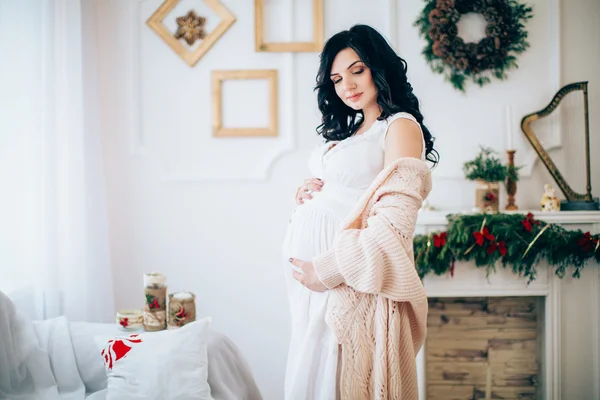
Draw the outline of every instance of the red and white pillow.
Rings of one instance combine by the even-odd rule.
[[[95,338],[104,360],[108,379],[107,400],[151,399],[162,400],[166,399],[181,400],[212,400],[208,378],[207,340],[210,323],[210,317],[185,325],[181,329],[115,337],[110,340]]]

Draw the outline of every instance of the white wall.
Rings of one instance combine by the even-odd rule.
[[[600,0],[578,0],[574,2],[562,1],[560,6],[561,12],[561,39],[560,43],[561,53],[561,78],[562,84],[581,81],[589,81],[588,87],[591,161],[592,181],[592,192],[596,197],[600,196],[600,159],[597,155],[600,145],[600,85],[598,81],[598,65],[600,65],[600,44],[592,38],[600,38],[600,25],[596,22],[600,15]],[[585,187],[583,133],[583,118],[581,110],[582,99],[579,94],[576,99],[564,103],[575,111],[566,116],[563,126],[565,137],[565,155],[570,161],[565,169],[567,176],[573,180],[573,186],[578,192],[585,193]],[[572,136],[577,140],[568,140]]]
[[[596,340],[592,348],[580,345],[594,332],[600,332],[597,318],[593,327],[589,314],[597,316],[600,312],[600,274],[596,271],[595,278],[589,269],[582,277],[583,283],[568,279],[563,283],[561,296],[565,299],[569,299],[570,306],[565,303],[562,310],[563,318],[562,346],[564,354],[562,372],[562,398],[600,398],[600,360],[591,356],[596,348],[596,355],[600,341]],[[597,22],[600,15],[600,0],[579,0],[575,2],[561,1],[561,79],[563,84],[579,81],[589,80],[589,111],[592,184],[592,190],[596,197],[600,195],[600,158],[596,155],[600,148],[600,85],[598,81],[598,67],[600,63],[600,44],[592,38],[600,38],[600,26]],[[575,135],[581,140],[565,140],[565,154],[569,162],[565,171],[568,177],[574,180],[573,187],[580,192],[584,192],[585,184],[585,176],[582,172],[584,151],[581,142],[583,134],[581,113],[565,118],[563,125],[567,136]],[[585,372],[589,370],[590,362],[594,363],[596,374],[594,381],[586,380]],[[575,107],[582,102],[573,101],[565,103],[569,106]],[[584,371],[580,370],[583,361],[589,367]],[[594,382],[594,388],[590,387],[589,382]]]
[[[288,310],[279,251],[293,203],[293,192],[307,174],[306,157],[317,139],[314,128],[320,122],[313,89],[318,60],[318,54],[254,53],[253,1],[221,0],[237,17],[237,21],[197,65],[191,69],[144,23],[162,0],[106,0],[98,15],[102,29],[98,36],[102,62],[101,66],[104,142],[112,256],[117,307],[142,307],[142,273],[155,270],[168,274],[170,291],[191,290],[197,294],[198,316],[212,315],[215,328],[229,335],[248,358],[265,399],[281,399],[288,339],[290,334]],[[466,96],[457,92],[438,75],[432,73],[420,54],[423,44],[412,24],[424,2],[420,1],[380,0],[368,1],[326,0],[325,5],[325,36],[331,35],[356,23],[368,23],[387,35],[409,64],[409,77],[421,102],[426,122],[436,138],[442,162],[434,172],[434,188],[430,200],[435,207],[448,210],[470,209],[473,201],[472,185],[462,179],[461,163],[473,156],[481,143],[503,151],[506,142],[505,105],[512,104],[514,129],[518,133],[518,122],[524,114],[543,109],[560,86],[575,80],[594,79],[599,60],[597,17],[600,13],[599,2],[592,0],[564,1],[533,0],[535,17],[527,23],[531,48],[519,57],[519,69],[511,72],[508,81],[494,83],[482,88],[469,86]],[[210,71],[216,69],[251,69],[274,68],[279,70],[280,137],[272,139],[215,139],[211,137]],[[517,200],[522,209],[537,207],[544,183],[552,180],[539,161],[520,184]],[[540,138],[550,147],[568,143],[571,137],[561,133],[560,126],[577,120],[569,115],[563,122],[554,117],[539,123]],[[290,23],[289,0],[278,2],[281,7],[271,29],[284,36],[294,31],[296,37],[305,38],[305,21]],[[598,149],[598,90],[596,81],[590,83],[591,133]],[[517,163],[532,166],[536,157],[523,135],[517,137]],[[572,154],[558,147],[551,154],[570,180],[578,174],[565,159]],[[204,12],[201,0],[182,0],[176,11],[179,15],[191,8]],[[250,108],[240,108],[232,116],[248,122]],[[593,178],[597,196],[600,191],[600,173]],[[241,98],[249,103],[258,97]]]

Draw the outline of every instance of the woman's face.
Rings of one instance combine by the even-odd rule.
[[[376,103],[377,89],[373,80],[370,69],[363,63],[357,53],[352,48],[346,48],[338,53],[335,58],[332,65],[330,77],[335,87],[336,93],[345,104],[355,110],[359,110],[364,109]]]

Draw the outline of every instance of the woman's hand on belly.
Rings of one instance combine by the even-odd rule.
[[[312,199],[311,193],[315,191],[320,191],[323,185],[323,181],[314,177],[306,179],[304,183],[299,187],[296,193],[296,197],[295,199],[297,204],[303,204],[306,199]]]
[[[292,258],[288,260],[294,265],[302,270],[302,274],[294,270],[292,272],[295,279],[310,290],[317,292],[323,292],[327,290],[327,288],[319,279],[315,271],[313,263]]]

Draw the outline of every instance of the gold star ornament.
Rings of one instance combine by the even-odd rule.
[[[191,46],[198,40],[204,39],[206,35],[204,28],[206,22],[206,18],[197,15],[194,10],[190,10],[185,16],[177,17],[176,21],[178,28],[174,36],[178,39],[182,38]]]
[[[147,21],[147,25],[190,66],[194,66],[231,26],[236,21],[236,17],[218,0],[202,0],[204,4],[214,12],[219,21],[216,27],[207,33],[204,31],[206,18],[199,17],[192,11],[185,16],[176,19],[178,28],[175,34],[163,24],[164,19],[168,16],[181,0],[165,0]],[[187,43],[191,45],[199,39],[202,39],[198,46],[192,48],[180,40],[182,37]]]

